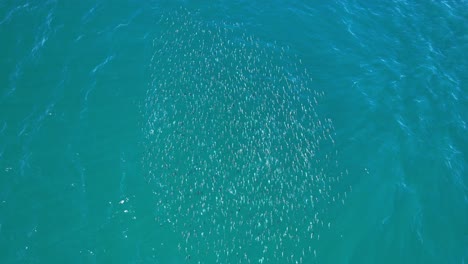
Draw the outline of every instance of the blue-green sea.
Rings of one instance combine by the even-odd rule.
[[[183,0],[48,1],[4,0],[0,2],[0,263],[443,263],[468,264],[468,2],[464,0],[400,0],[378,1],[350,0],[314,1],[299,0],[283,1],[205,1]]]

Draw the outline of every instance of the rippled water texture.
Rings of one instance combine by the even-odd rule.
[[[0,263],[467,263],[468,255],[467,125],[468,15],[467,1],[332,1],[312,4],[306,1],[79,1],[21,1],[0,1]]]

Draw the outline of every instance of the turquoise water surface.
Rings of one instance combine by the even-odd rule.
[[[465,0],[437,1],[233,1],[31,1],[0,1],[0,263],[466,263],[468,259],[468,139],[467,135],[468,105],[468,4]]]

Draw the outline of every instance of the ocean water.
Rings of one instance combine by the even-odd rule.
[[[0,263],[466,263],[468,259],[468,140],[467,133],[468,107],[468,3],[464,1],[329,1],[325,2],[293,1],[32,1],[0,1]]]

